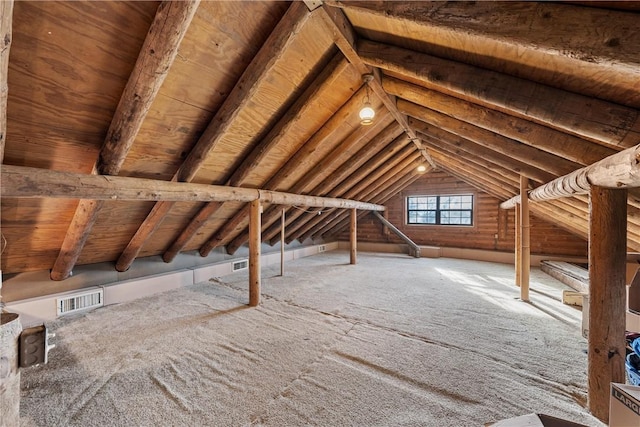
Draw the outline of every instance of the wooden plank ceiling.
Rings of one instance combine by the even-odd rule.
[[[520,173],[536,186],[640,143],[640,9],[635,2],[562,3],[532,2],[258,2],[59,2],[15,2],[11,27],[4,164],[83,173],[94,173],[276,190],[310,195],[346,198],[381,204],[419,177],[415,166],[428,163],[504,201],[517,194]],[[223,245],[231,254],[248,240],[248,207],[239,202],[84,201],[45,198],[2,200],[2,233],[7,243],[1,258],[4,273],[51,269],[53,279],[64,279],[75,265],[113,260],[122,272],[138,257],[161,254],[168,263],[181,251],[199,250],[202,256]],[[531,211],[586,239],[588,234],[588,199],[576,197],[531,205]],[[287,241],[330,235],[348,220],[348,213],[337,210],[318,215],[289,207]],[[628,247],[640,251],[640,192],[629,192]],[[278,238],[280,206],[264,206],[263,241]],[[362,127],[357,114],[368,93],[376,113],[374,125]],[[363,83],[363,73],[375,74],[368,86]]]

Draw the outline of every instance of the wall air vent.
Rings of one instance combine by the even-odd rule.
[[[247,269],[248,267],[248,260],[245,259],[245,260],[234,261],[232,264],[232,271],[235,272],[241,270]]]
[[[326,245],[319,245],[318,248],[318,252],[321,253],[326,251]]]
[[[93,290],[56,299],[57,307],[57,316],[59,316],[77,312],[93,308],[104,306],[103,289],[98,290]]]

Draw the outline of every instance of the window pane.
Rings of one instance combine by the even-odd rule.
[[[441,196],[417,196],[407,197],[407,220],[409,224],[472,225],[473,217],[473,195],[445,195]]]

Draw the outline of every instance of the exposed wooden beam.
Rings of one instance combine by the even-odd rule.
[[[350,213],[350,264],[355,265],[357,262],[357,209],[352,209]]]
[[[257,166],[264,158],[291,129],[307,111],[312,100],[316,98],[319,93],[332,85],[348,66],[347,62],[338,54],[331,60],[320,74],[310,84],[278,122],[243,161],[226,183],[231,186],[241,186],[244,182],[249,171]],[[175,257],[188,243],[215,212],[221,207],[220,203],[213,202],[205,205],[200,210],[189,222],[176,239],[164,253],[162,258],[166,262],[171,262]]]
[[[384,114],[372,126],[365,128],[356,128],[349,135],[328,154],[314,164],[294,185],[289,187],[288,191],[295,193],[302,193],[306,191],[308,186],[327,175],[328,171],[335,170],[335,165],[340,164],[353,155],[360,146],[368,141],[377,133],[388,125],[390,120],[384,118],[389,114]],[[229,234],[237,229],[242,222],[236,215],[234,220],[230,221],[211,239],[206,242],[200,249],[200,255],[207,253],[226,239]],[[246,229],[227,244],[227,253],[232,254],[241,246],[247,242],[248,234]],[[278,207],[271,206],[262,217],[262,223],[266,228],[278,220]],[[283,168],[269,181],[269,187],[280,175],[284,177]]]
[[[261,227],[261,204],[259,200],[250,201],[250,224],[249,228],[250,232],[249,249],[249,305],[253,307],[260,305],[261,283],[261,269],[260,265],[261,247],[260,233]]]
[[[281,215],[281,221],[280,244],[280,251],[281,255],[280,260],[281,261],[280,276],[284,276],[284,267],[285,249],[286,215],[286,208],[282,206]]]
[[[0,189],[0,196],[8,198],[69,198],[73,199],[151,201],[165,200],[172,201],[231,201],[248,202],[259,199],[265,203],[316,207],[354,208],[364,210],[385,210],[383,206],[352,200],[310,196],[258,189],[165,181],[128,177],[93,175],[8,165],[3,165],[1,173],[2,185]]]
[[[507,195],[514,194],[517,188],[506,187],[498,179],[493,177],[493,172],[479,168],[463,159],[456,159],[433,149],[432,155],[434,159],[440,166],[449,170],[453,169],[457,172],[455,176],[459,177],[463,181],[473,186],[479,190],[495,196],[499,198],[503,198]]]
[[[350,186],[343,187],[342,184],[335,190],[338,195],[351,194],[353,198],[357,199],[369,193],[363,190],[373,183],[377,183],[381,189],[388,178],[395,177],[406,167],[406,159],[410,158],[409,162],[414,162],[419,155],[412,147],[404,145],[404,148],[391,156],[386,155],[386,150],[380,152],[375,157],[371,159],[356,172],[356,178],[361,172],[366,172],[366,179],[358,179],[354,182],[349,182]],[[302,242],[313,235],[319,222],[324,222],[328,214],[320,215],[312,215],[306,214],[304,218],[298,219],[299,223],[291,227],[294,230],[289,232],[289,241],[298,239]]]
[[[378,179],[371,172],[383,162],[392,157],[395,153],[400,151],[410,153],[416,151],[411,147],[407,147],[408,141],[406,134],[402,134],[385,146],[387,139],[382,139],[380,134],[370,143],[354,156],[342,165],[340,169],[349,174],[347,178],[342,178],[338,180],[328,179],[312,190],[311,194],[323,194],[331,197],[342,196],[350,188],[363,182]],[[288,232],[288,242],[295,240],[303,233],[300,229],[307,219],[312,219],[319,215],[299,211],[291,213],[288,224],[292,224]],[[270,227],[263,234],[265,241],[274,237],[274,230]],[[353,197],[358,198],[354,193]],[[319,193],[315,190],[323,191]],[[306,217],[298,220],[302,216]],[[327,191],[332,186],[331,190]]]
[[[519,178],[517,173],[491,162],[485,161],[476,157],[473,153],[462,151],[454,151],[445,143],[439,140],[424,137],[423,142],[428,149],[433,153],[438,152],[442,158],[450,158],[464,161],[463,165],[467,166],[466,171],[468,175],[473,175],[478,171],[489,170],[495,173],[492,175],[495,177],[496,183],[506,189],[514,189]]]
[[[522,229],[520,226],[521,217],[520,208],[520,203],[516,207],[514,224],[515,228],[515,237],[514,241],[515,245],[514,252],[515,259],[514,263],[515,267],[515,283],[517,287],[521,287],[521,260],[522,260],[520,252],[521,250],[521,235]]]
[[[478,2],[471,7],[463,2],[420,1],[416,2],[344,1],[326,3],[340,5],[349,13],[358,13],[357,22],[364,20],[371,22],[374,28],[383,21],[389,25],[401,26],[406,33],[397,35],[425,41],[435,51],[466,49],[476,56],[471,58],[479,67],[489,68],[499,62],[500,71],[531,79],[533,74],[548,85],[562,85],[575,92],[587,91],[588,95],[607,99],[623,93],[628,94],[627,105],[640,108],[640,95],[637,90],[638,73],[640,36],[637,31],[637,14],[564,4],[541,2],[504,3],[494,2]],[[611,88],[592,88],[584,82],[604,83]],[[594,35],[600,40],[594,44]]]
[[[419,153],[415,152],[408,153],[402,152],[394,156],[394,160],[389,162],[393,165],[385,165],[380,167],[372,174],[373,176],[370,181],[362,181],[350,189],[346,194],[353,194],[358,198],[370,200],[382,200],[388,192],[403,188],[403,183],[409,176],[416,173],[415,169],[420,163],[417,159],[422,159]],[[304,240],[309,237],[314,237],[320,234],[328,232],[331,227],[335,225],[348,216],[344,215],[337,215],[341,218],[333,221],[327,218],[322,223],[315,219],[310,221],[310,228],[305,225],[304,229],[309,229],[301,235],[299,239]]]
[[[616,189],[640,187],[640,144],[590,165],[558,178],[529,192],[529,198],[534,201],[543,201],[583,194],[588,194],[591,185],[596,185],[600,187]],[[504,202],[499,206],[503,209],[510,209],[519,201],[517,196]]]
[[[346,123],[348,118],[361,106],[365,94],[364,87],[343,104],[337,112],[311,137],[296,152],[262,187],[266,189],[274,189],[281,185],[294,172],[301,169],[307,170],[313,167],[316,158],[314,154],[320,145],[340,131]],[[243,224],[242,230],[245,229],[248,212],[245,207],[239,211],[210,237],[201,247],[199,251],[202,256],[206,256],[211,250],[224,242]]]
[[[334,170],[336,164],[343,164],[353,158],[359,151],[362,146],[372,139],[372,136],[382,131],[383,139],[388,140],[393,139],[396,133],[395,126],[388,129],[391,119],[387,113],[371,127],[362,127],[358,128],[353,132],[318,162],[297,181],[293,186],[289,187],[288,191],[295,193],[303,193],[307,192],[310,186],[326,177],[331,170],[328,179],[333,179],[333,176],[342,176],[341,166]],[[267,227],[277,222],[279,211],[277,206],[271,206],[263,216],[263,225]],[[227,246],[227,252],[231,254],[235,252],[240,246],[246,242],[248,237],[245,231],[231,241]],[[322,191],[313,191],[311,194],[324,195]]]
[[[251,170],[257,167],[267,154],[281,141],[282,137],[289,133],[306,114],[311,114],[314,107],[310,104],[323,91],[331,88],[347,68],[349,64],[343,59],[342,55],[336,54],[333,59],[326,64],[322,71],[308,86],[305,91],[301,94],[278,122],[243,161],[241,165],[234,171],[227,184],[231,186],[240,186],[244,182],[246,177]]]
[[[319,13],[326,30],[332,37],[336,45],[348,60],[356,69],[361,74],[368,74],[372,72],[368,65],[361,59],[356,49],[357,37],[356,33],[347,18],[341,10],[324,5],[314,13]],[[380,81],[380,75],[378,71],[374,70],[374,77],[369,83],[370,88],[383,103],[396,120],[403,128],[411,140],[427,161],[433,166],[433,163],[428,153],[422,147],[415,132],[408,124],[405,116],[398,111],[395,104],[395,100],[385,92]]]
[[[93,169],[94,173],[109,175],[117,175],[176,56],[181,42],[199,5],[199,0],[191,0],[182,2],[165,1],[159,5],[153,22],[150,27],[133,70],[130,76],[113,117],[97,161]],[[84,246],[103,204],[94,200],[80,200],[50,275],[52,280],[63,280],[69,276]]]
[[[12,21],[14,0],[0,1],[0,34],[1,40],[0,47],[0,164],[3,164],[7,130],[7,112],[8,90],[8,75],[9,57],[12,38]]]
[[[416,173],[415,169],[419,161],[415,161],[407,166],[395,176],[388,179],[378,185],[371,195],[372,199],[382,202],[388,199],[391,195],[395,194],[408,185],[420,175]],[[330,218],[326,218],[324,223],[319,224],[312,230],[308,233],[312,235],[314,239],[318,236],[322,236],[330,231],[332,235],[336,235],[341,232],[343,228],[348,226],[349,222],[349,216],[348,212],[338,212]]]
[[[343,193],[337,193],[332,190],[336,185],[346,182],[350,182],[356,179],[352,174],[373,155],[385,147],[389,146],[391,151],[395,151],[395,147],[394,140],[405,138],[405,136],[397,137],[403,131],[395,122],[391,122],[383,131],[379,133],[372,139],[367,142],[365,146],[345,160],[341,165],[327,176],[317,185],[310,190],[308,194],[324,195],[333,197]],[[274,237],[277,232],[276,225],[278,224],[275,222],[269,226],[267,223],[267,228],[263,233],[263,240],[269,240]],[[291,212],[288,218],[287,224],[290,224],[305,213],[299,209]],[[320,170],[320,176],[326,175]],[[289,231],[295,231],[295,229]]]
[[[426,128],[419,133],[428,137],[422,140],[433,138],[449,147],[458,149],[481,159],[492,162],[516,173],[523,174],[532,179],[538,182],[543,183],[553,179],[558,176],[532,165],[527,162],[512,157],[504,153],[504,150],[498,150],[495,146],[487,144],[479,144],[473,141],[432,125],[424,127]],[[409,124],[416,124],[427,125],[427,123],[415,118],[409,118]]]
[[[299,2],[295,2],[289,8],[244,72],[210,122],[174,176],[174,180],[185,182],[192,181],[209,154],[223,138],[242,109],[252,98],[272,68],[282,56],[287,48],[294,41],[297,34],[306,22],[310,15],[306,7]],[[166,203],[161,203],[154,206],[121,254],[116,263],[120,272],[128,269],[135,259],[144,245],[166,216],[173,205]],[[193,230],[203,215],[194,217],[194,221],[186,227],[187,232]],[[216,203],[207,206],[205,211],[212,213],[221,205]],[[180,235],[179,240],[187,240],[186,236]]]
[[[408,101],[436,111],[461,121],[545,151],[584,166],[591,164],[613,154],[618,151],[566,133],[547,127],[528,120],[488,108],[451,96],[394,78],[385,76],[382,81],[384,89],[391,94]]]
[[[304,26],[310,16],[310,12],[302,2],[293,2],[254,58],[244,72],[210,123],[194,148],[176,174],[179,181],[189,182],[193,179],[197,171],[212,150],[227,132],[242,109],[252,98],[267,74],[280,59]]]
[[[358,169],[351,173],[348,179],[342,180],[332,189],[330,194],[344,194],[351,188],[360,183],[369,180],[373,180],[378,179],[371,175],[372,171],[389,160],[391,165],[392,162],[391,158],[401,152],[408,156],[411,152],[409,145],[410,141],[406,135],[400,135],[387,146],[383,149],[377,149],[373,150],[374,156],[370,157],[360,153],[356,157],[367,161],[362,163],[358,160],[357,165]]]
[[[361,40],[358,43],[358,54],[366,63],[398,74],[405,77],[418,80],[425,87],[496,110],[532,121],[601,144],[618,151],[633,146],[640,138],[640,115],[636,109],[555,88],[512,76],[465,64],[384,44]]]
[[[520,193],[521,197],[520,210],[520,219],[519,224],[521,229],[520,236],[520,249],[519,253],[521,258],[519,263],[520,269],[520,288],[521,300],[527,302],[529,301],[529,294],[530,262],[530,225],[529,206],[527,194],[528,186],[528,179],[522,175],[520,178]]]
[[[627,193],[625,189],[609,189],[593,185],[590,192],[589,251],[589,296],[588,371],[588,406],[591,413],[606,424],[609,418],[610,384],[614,382],[619,383],[625,381],[625,361],[626,357],[625,324],[626,289],[626,199]]]
[[[393,169],[397,172],[406,167],[407,162],[413,162],[416,158],[421,156],[410,146],[405,146],[399,151],[394,151],[387,156],[387,150],[380,152],[359,169],[354,175],[328,194],[349,194],[356,199],[366,199],[372,195],[364,190],[372,185],[382,185],[388,179],[395,176],[391,170]],[[311,230],[317,224],[322,221],[321,215],[317,215],[306,213],[291,226],[288,235],[287,242],[289,243],[296,239],[303,241],[311,236]],[[364,172],[366,177],[360,178]],[[406,135],[402,135],[401,138],[406,138]],[[342,190],[340,192],[334,191],[338,189]],[[345,188],[344,184],[348,184]]]
[[[467,123],[430,109],[399,98],[398,103],[399,110],[431,125],[442,129],[510,157],[524,163],[528,163],[533,166],[556,176],[563,175],[575,170],[581,166],[562,157],[550,153]]]
[[[374,215],[383,225],[389,229],[409,246],[409,250],[410,254],[413,253],[413,257],[420,258],[420,247],[407,236],[403,233],[383,216],[376,212]]]
[[[415,172],[415,166],[413,165],[405,170],[406,173],[401,173],[393,182],[378,193],[375,198],[377,200],[381,203],[384,203],[400,191],[408,186],[422,175]],[[350,223],[350,218],[348,212],[338,212],[333,220],[328,220],[326,224],[317,231],[314,236],[329,234],[333,236],[339,235]],[[361,217],[367,214],[363,212],[358,215]]]

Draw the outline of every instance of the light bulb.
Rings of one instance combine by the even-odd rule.
[[[371,106],[369,102],[366,102],[361,110],[360,109],[359,115],[361,122],[362,125],[369,125],[373,123],[373,119],[375,115],[375,112]]]
[[[427,169],[425,165],[420,165],[417,167],[417,171],[420,173],[424,173]]]

